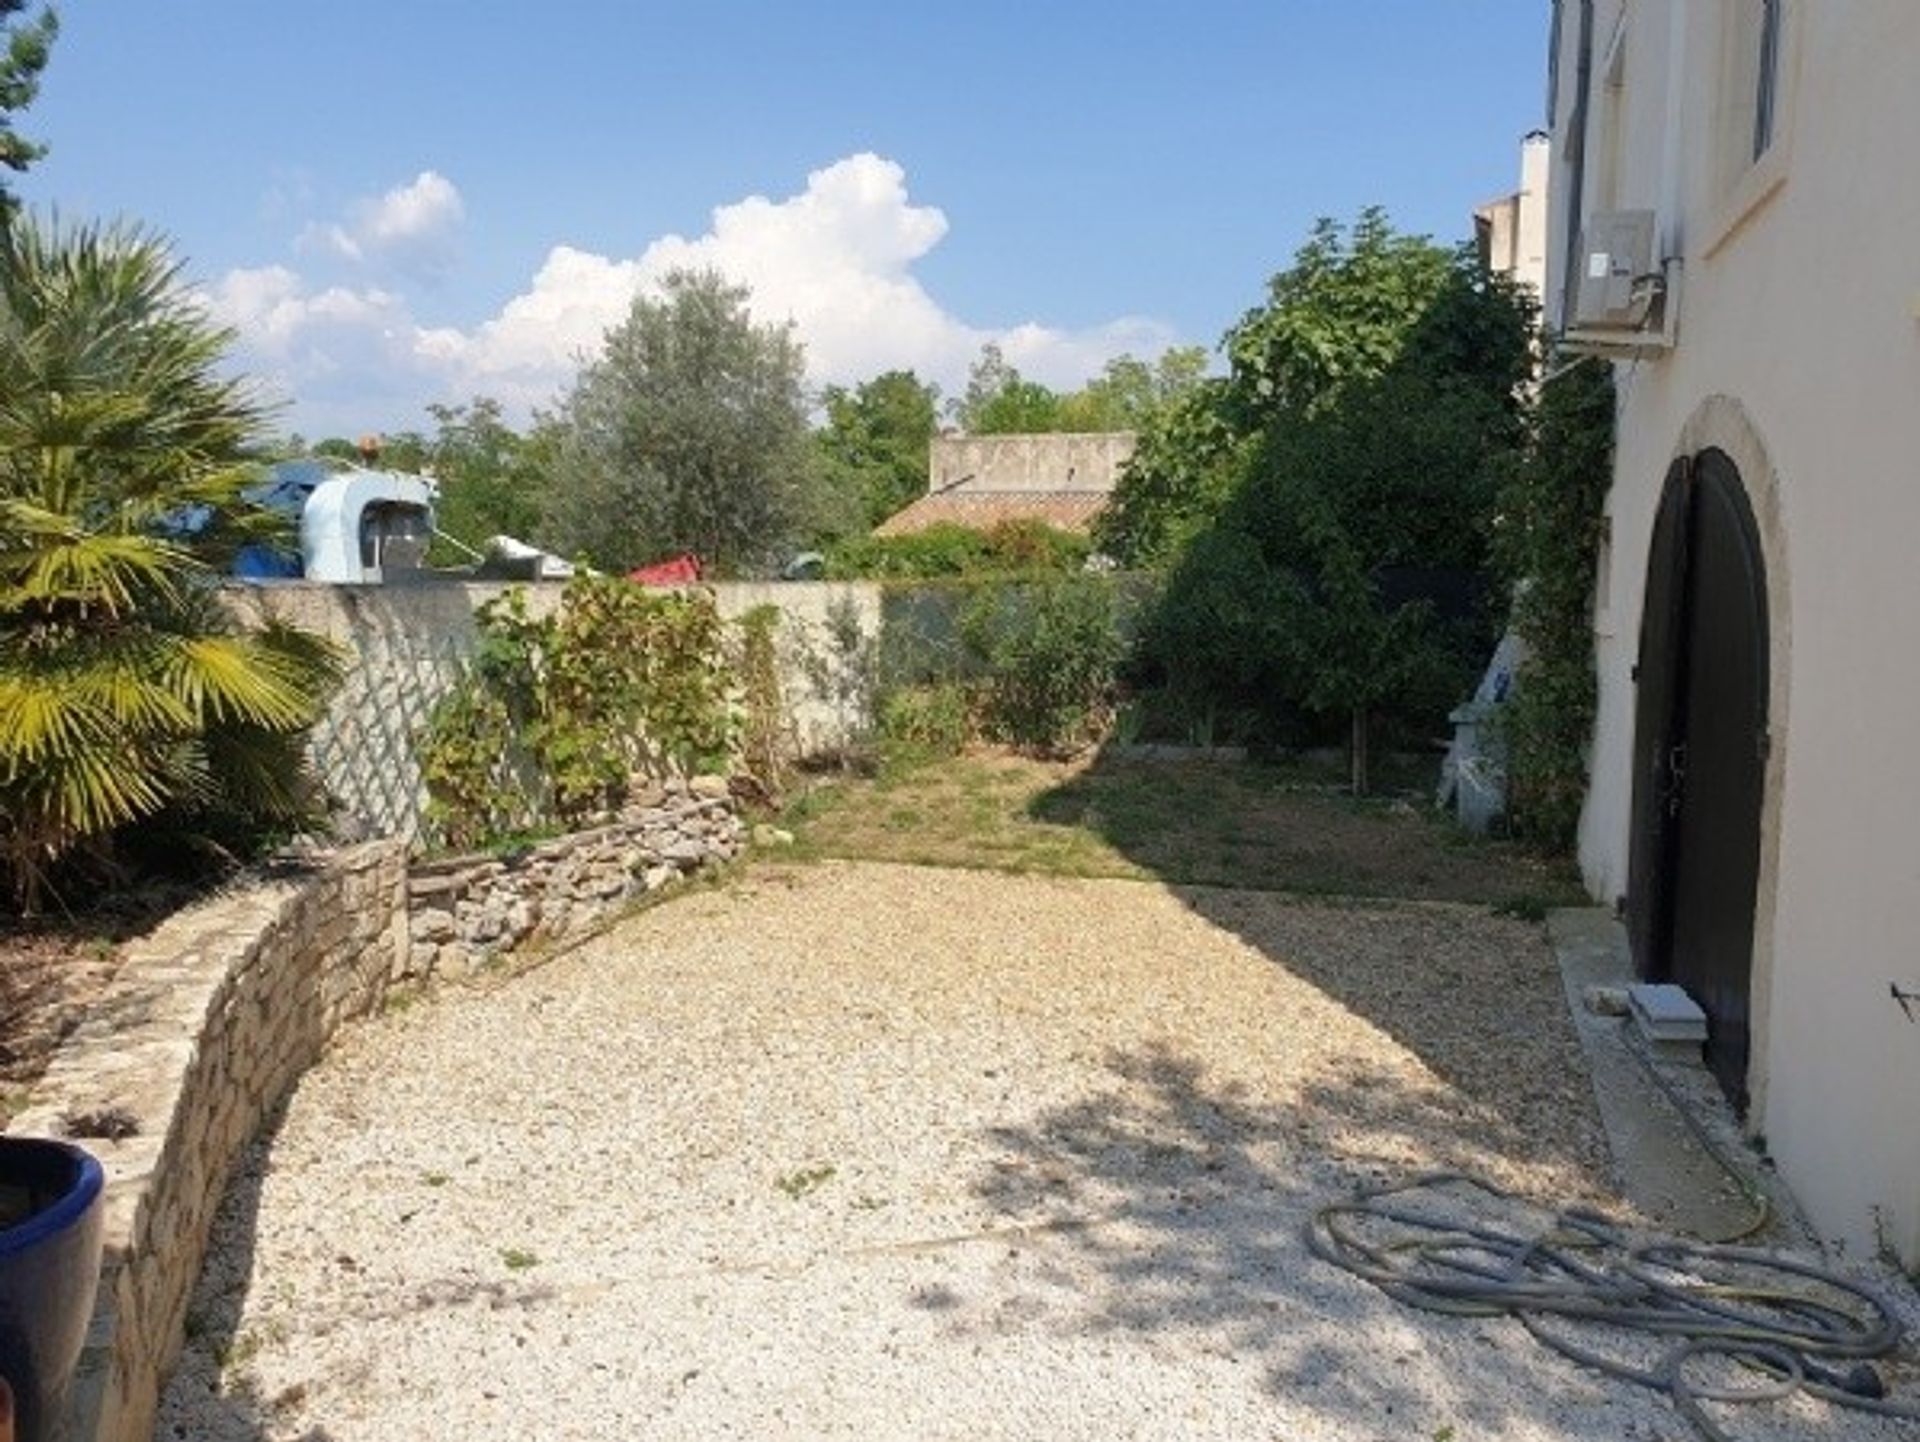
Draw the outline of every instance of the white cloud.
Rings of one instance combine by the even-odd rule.
[[[456,257],[458,237],[466,211],[457,186],[434,170],[425,170],[408,183],[353,204],[348,222],[310,225],[299,239],[300,248],[353,262],[379,264],[426,280],[444,273]]]
[[[384,426],[418,426],[422,407],[446,392],[446,376],[402,297],[378,288],[311,287],[284,265],[232,271],[207,290],[205,298],[213,318],[238,332],[245,368],[264,382],[268,396],[286,406],[290,425],[323,435]]]
[[[360,379],[361,413],[346,424],[416,423],[423,401],[492,393],[520,415],[565,391],[578,364],[627,313],[634,296],[654,290],[674,268],[715,268],[751,290],[753,312],[762,322],[792,322],[805,346],[812,383],[853,383],[892,368],[911,368],[955,394],[983,343],[994,340],[1025,374],[1059,388],[1078,385],[1118,352],[1153,354],[1176,339],[1168,325],[1129,315],[1090,329],[1066,330],[1034,322],[999,330],[971,325],[934,300],[912,270],[949,231],[941,210],[911,202],[901,165],[863,152],[811,173],[803,190],[780,201],[756,195],[715,209],[703,235],[660,237],[631,258],[608,257],[557,243],[525,288],[490,318],[468,329],[421,326],[400,296],[375,288],[312,288],[285,266],[232,272],[213,289],[211,302],[296,400],[299,419],[318,429],[316,384],[335,392],[349,362],[368,367]],[[451,236],[463,212],[456,189],[433,171],[357,212],[352,226],[309,232],[306,242],[347,258],[432,254],[427,242]]]

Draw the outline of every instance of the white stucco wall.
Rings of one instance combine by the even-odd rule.
[[[1920,1265],[1920,1033],[1889,996],[1891,982],[1920,987],[1920,610],[1920,165],[1920,6],[1908,0],[1788,4],[1776,145],[1753,169],[1731,176],[1715,128],[1727,126],[1725,12],[1718,0],[1636,0],[1624,30],[1612,206],[1658,209],[1667,252],[1684,258],[1678,345],[1670,356],[1616,365],[1622,407],[1609,550],[1596,622],[1601,699],[1580,859],[1595,896],[1611,901],[1625,891],[1636,654],[1650,528],[1663,477],[1674,457],[1718,445],[1738,461],[1763,532],[1772,613],[1771,739],[1756,936],[1752,1120],[1817,1226],[1857,1248],[1887,1246]],[[1565,235],[1567,110],[1573,101],[1578,5],[1568,0],[1562,35],[1560,112],[1555,127],[1555,231]],[[1594,45],[1604,55],[1620,22],[1621,0],[1599,0]],[[1589,205],[1603,158],[1588,154]]]

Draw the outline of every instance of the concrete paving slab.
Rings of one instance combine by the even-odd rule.
[[[1762,1232],[1783,1230],[1773,1212],[1791,1218],[1791,1206],[1761,1208],[1751,1193],[1768,1194],[1773,1188],[1756,1173],[1737,1181],[1707,1147],[1629,1044],[1630,1019],[1593,1013],[1584,1002],[1589,987],[1624,988],[1634,981],[1624,928],[1612,914],[1602,908],[1566,908],[1550,913],[1547,926],[1577,1032],[1588,1059],[1597,1105],[1609,1139],[1617,1181],[1624,1195],[1656,1228],[1718,1242],[1754,1235],[1756,1222],[1767,1223]],[[1668,1048],[1657,1063],[1701,1124],[1738,1147],[1738,1124],[1700,1062],[1681,1060]]]

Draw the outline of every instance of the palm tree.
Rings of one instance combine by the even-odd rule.
[[[102,856],[121,827],[167,812],[184,822],[224,815],[266,821],[297,816],[312,796],[302,758],[304,731],[316,720],[340,659],[321,639],[282,625],[244,633],[222,612],[211,585],[228,550],[279,523],[242,496],[257,474],[244,455],[261,438],[266,414],[247,387],[216,372],[230,338],[183,283],[166,243],[127,225],[67,227],[22,217],[0,231],[0,874],[31,909],[53,868],[83,846]]]

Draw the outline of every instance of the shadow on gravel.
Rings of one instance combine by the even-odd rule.
[[[275,1397],[262,1396],[245,1366],[255,1352],[276,1339],[244,1331],[241,1326],[253,1264],[262,1185],[284,1113],[275,1114],[239,1160],[218,1211],[206,1259],[188,1308],[185,1346],[162,1393],[153,1442],[337,1442],[336,1434],[317,1424],[291,1433],[287,1428],[305,1400],[302,1389],[290,1388]]]
[[[1563,984],[1541,926],[1468,908],[1358,903],[1306,903],[1286,895],[1177,886],[1172,891],[1192,912],[1256,949],[1266,958],[1370,1023],[1416,1057],[1451,1094],[1447,1104],[1471,1116],[1486,1157],[1556,1172],[1556,1186],[1604,1188],[1609,1158],[1585,1057],[1569,1015]],[[1390,1108],[1406,1100],[1375,1096],[1362,1074],[1353,1075],[1348,1098],[1354,1107]]]
[[[1093,829],[1128,859],[1154,873],[1187,908],[1370,1023],[1418,1058],[1485,1126],[1489,1151],[1529,1164],[1554,1164],[1599,1177],[1606,1168],[1605,1142],[1560,978],[1540,924],[1497,913],[1537,916],[1543,906],[1582,900],[1561,871],[1512,845],[1478,840],[1415,808],[1286,790],[1244,779],[1212,799],[1234,811],[1233,824],[1208,823],[1223,851],[1216,868],[1231,886],[1193,874],[1197,834],[1179,815],[1197,798],[1179,763],[1162,768],[1101,758],[1078,777],[1034,799],[1034,814]],[[1187,763],[1185,770],[1220,770],[1219,764]],[[1355,1078],[1355,1098],[1366,1095],[1364,1080]]]
[[[1601,1414],[1623,1396],[1537,1351],[1512,1325],[1423,1317],[1307,1252],[1303,1233],[1315,1207],[1385,1173],[1368,1154],[1385,1149],[1430,1168],[1479,1168],[1489,1143],[1474,1122],[1422,1095],[1398,1095],[1378,1078],[1337,1077],[1282,1106],[1251,1096],[1243,1086],[1211,1084],[1198,1063],[1172,1050],[1150,1049],[1107,1056],[1112,1084],[1085,1099],[989,1134],[1002,1158],[975,1182],[975,1194],[1007,1222],[1046,1236],[1046,1250],[1081,1263],[1059,1275],[1079,1279],[1062,1326],[1231,1355],[1261,1369],[1266,1389],[1350,1436],[1610,1435]],[[1343,1134],[1372,1136],[1356,1148],[1302,1128],[1307,1113],[1344,1119]]]

